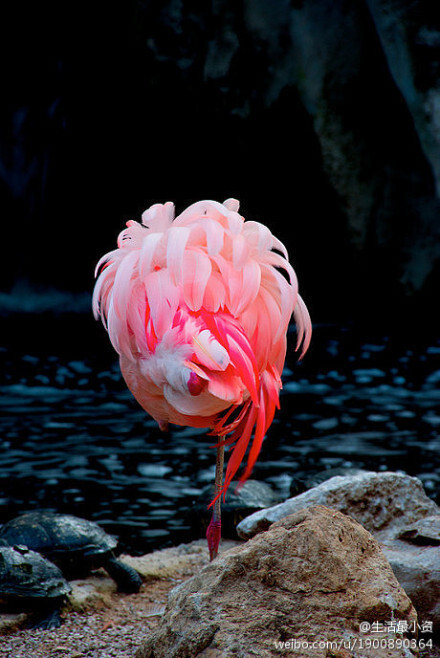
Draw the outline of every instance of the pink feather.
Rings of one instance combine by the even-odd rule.
[[[118,239],[118,247],[101,258],[97,267],[98,276],[93,297],[93,309],[96,317],[100,317],[120,358],[121,369],[128,386],[143,408],[164,428],[170,423],[207,428],[231,449],[222,492],[223,496],[248,452],[247,464],[239,482],[249,477],[257,458],[266,432],[279,405],[280,377],[286,353],[286,332],[293,313],[297,328],[297,345],[301,358],[310,344],[311,324],[307,308],[299,295],[296,275],[288,260],[286,248],[267,227],[255,221],[247,221],[238,213],[239,202],[230,198],[223,204],[213,201],[203,201],[193,204],[174,219],[173,203],[156,204],[142,214],[142,224],[130,220]]]

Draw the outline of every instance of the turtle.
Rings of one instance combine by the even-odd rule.
[[[25,546],[0,546],[0,603],[8,612],[15,611],[23,611],[32,613],[29,627],[43,629],[56,628],[61,625],[60,608],[72,590],[58,567],[37,552],[31,550]]]
[[[10,520],[0,528],[0,545],[23,545],[39,553],[57,565],[67,579],[71,579],[85,577],[91,570],[103,567],[115,581],[120,592],[137,593],[142,583],[141,577],[137,571],[116,558],[114,551],[118,543],[114,537],[108,534],[96,523],[70,514],[63,514],[42,510],[36,510],[22,514]]]

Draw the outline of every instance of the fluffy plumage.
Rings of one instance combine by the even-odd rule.
[[[263,224],[246,220],[238,212],[239,202],[231,198],[222,204],[212,201],[202,201],[192,205],[174,219],[173,203],[156,204],[143,213],[141,224],[131,220],[119,236],[117,249],[106,254],[97,265],[98,276],[93,297],[94,317],[101,317],[120,360],[121,371],[129,388],[142,407],[165,429],[169,422],[180,425],[209,428],[224,444],[232,447],[222,492],[226,491],[244,458],[249,445],[246,467],[239,480],[244,481],[250,474],[259,453],[264,436],[279,405],[279,394],[286,351],[286,332],[293,312],[297,328],[297,348],[304,354],[310,342],[311,324],[307,308],[298,293],[297,280],[284,246]]]

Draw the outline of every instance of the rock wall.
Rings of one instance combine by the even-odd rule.
[[[370,314],[371,308],[402,309],[416,302],[426,311],[440,279],[440,180],[439,75],[440,25],[428,0],[307,1],[218,0],[198,5],[183,0],[118,2],[113,6],[70,4],[58,5],[47,0],[35,7],[9,6],[4,24],[9,27],[1,45],[7,66],[0,126],[0,204],[16,238],[19,230],[20,246],[1,273],[6,290],[18,278],[80,291],[91,288],[93,264],[105,249],[111,248],[123,222],[154,202],[174,200],[179,208],[196,199],[239,197],[244,216],[268,223],[288,245],[314,318],[340,317],[357,309]],[[59,240],[65,226],[70,239]]]

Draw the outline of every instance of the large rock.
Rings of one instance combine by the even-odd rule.
[[[366,293],[371,292],[375,305],[382,292],[389,295],[397,289],[405,294],[421,290],[440,261],[440,124],[439,120],[440,88],[438,57],[440,38],[439,24],[426,0],[370,0],[347,3],[342,0],[313,0],[291,3],[279,0],[269,3],[258,0],[245,3],[244,24],[250,48],[254,47],[260,56],[256,64],[273,65],[273,74],[265,76],[266,70],[262,68],[257,89],[266,105],[275,104],[288,97],[287,90],[294,88],[312,123],[326,176],[335,192],[343,216],[344,236],[357,256],[351,265],[354,273],[359,262],[368,275]],[[204,75],[218,78],[218,66],[210,68],[214,47],[217,43],[217,58],[224,49],[224,40],[220,36],[212,45]],[[236,52],[223,60],[231,63],[228,72],[240,56],[239,43],[228,42]],[[375,258],[375,268],[370,268],[371,258]]]
[[[411,600],[418,614],[421,626],[427,623],[432,625],[432,633],[431,637],[435,637],[437,643],[440,638],[440,550],[438,546],[422,546],[412,545],[406,542],[397,540],[393,541],[385,541],[380,544],[386,557],[390,564],[397,579]],[[431,636],[425,635],[425,640]]]
[[[422,623],[427,622],[433,624],[433,632],[436,638],[440,638],[440,514],[423,518],[402,528],[393,540],[384,539],[381,543],[383,550],[393,569],[395,575],[411,599],[418,613]]]
[[[380,473],[362,472],[355,475],[333,477],[312,489],[281,504],[253,514],[237,526],[238,535],[246,539],[267,528],[270,524],[302,509],[319,504],[338,509],[356,519],[377,538],[398,580],[414,604],[422,621],[432,621],[437,635],[440,624],[440,508],[425,493],[419,479],[407,475],[388,472]]]
[[[422,483],[418,479],[404,474],[389,472],[378,473],[366,471],[352,476],[336,476],[301,494],[275,506],[256,512],[242,521],[237,527],[237,533],[242,538],[249,538],[266,529],[273,523],[291,514],[309,506],[322,505],[337,509],[351,516],[379,538],[394,537],[405,526],[427,516],[440,514],[440,508],[425,494]]]
[[[416,613],[410,601],[398,583],[376,540],[360,524],[337,511],[318,506],[293,514],[243,545],[225,552],[196,575],[171,591],[165,613],[152,635],[136,654],[137,658],[250,655],[273,656],[290,647],[289,642],[302,643],[302,656],[327,657],[332,646],[333,656],[395,658],[413,655],[407,650],[381,648],[356,650],[353,644],[366,636],[360,632],[360,623],[378,624],[380,629],[374,636],[378,640],[390,638],[385,628],[394,620],[404,620],[411,628],[416,622]]]
[[[413,216],[418,216],[418,226],[409,227],[408,239],[405,246],[407,254],[403,281],[419,289],[432,272],[432,264],[439,260],[440,246],[439,238],[440,160],[440,71],[438,65],[438,55],[440,44],[440,23],[438,19],[438,7],[424,0],[409,2],[405,0],[366,0],[368,5],[390,72],[412,118],[418,139],[429,167],[426,171],[425,178],[430,183],[427,187],[410,181],[408,187],[409,195],[416,203],[417,208]],[[432,239],[426,239],[425,235],[431,235]]]

